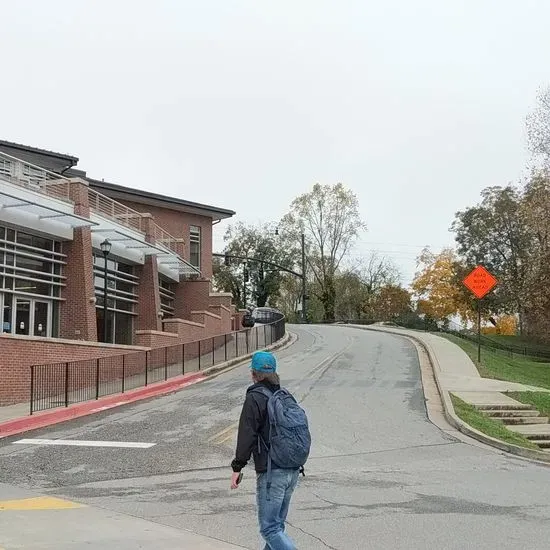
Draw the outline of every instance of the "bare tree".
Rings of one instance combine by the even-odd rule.
[[[308,263],[318,284],[317,296],[324,306],[324,320],[334,320],[336,291],[335,286],[335,276],[342,262],[350,250],[360,231],[366,227],[360,217],[358,200],[355,194],[340,183],[333,185],[321,185],[317,183],[310,192],[297,197],[291,204],[290,212],[282,219],[282,226],[294,236],[294,242],[299,242],[299,236],[302,232],[306,235]]]
[[[550,87],[539,90],[537,97],[537,104],[535,109],[527,116],[526,123],[528,145],[531,152],[536,158],[541,160],[543,166],[550,167]]]

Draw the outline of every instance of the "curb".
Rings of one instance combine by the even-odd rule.
[[[83,417],[128,404],[173,393],[192,385],[218,376],[241,365],[252,357],[253,352],[200,371],[177,377],[126,392],[103,397],[97,400],[78,403],[68,407],[9,420],[0,424],[0,440],[15,435]],[[286,332],[281,340],[262,349],[270,351],[279,350],[290,346],[297,340],[296,335]]]
[[[375,332],[383,332],[396,335],[412,340],[422,347],[426,352],[432,367],[436,384],[440,395],[446,420],[452,427],[456,428],[459,432],[485,444],[514,455],[539,462],[550,463],[550,453],[529,449],[501,441],[479,431],[463,421],[456,414],[451,399],[449,391],[442,387],[440,376],[441,367],[438,360],[430,345],[423,341],[419,337],[409,334],[405,334],[393,331],[389,329],[354,326],[346,325],[350,328],[358,328],[361,330],[369,330]]]

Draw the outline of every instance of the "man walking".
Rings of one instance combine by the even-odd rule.
[[[240,418],[236,454],[231,466],[233,471],[231,483],[231,488],[236,489],[240,483],[241,471],[253,455],[257,479],[257,501],[260,532],[266,543],[264,550],[296,550],[295,544],[285,531],[285,523],[292,495],[309,454],[311,439],[306,415],[289,392],[281,388],[276,359],[272,353],[261,351],[252,355],[251,372],[253,385],[248,388]]]

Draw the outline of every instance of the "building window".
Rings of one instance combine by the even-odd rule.
[[[108,316],[106,321],[108,325],[108,342],[129,345],[133,343],[133,322],[136,315],[135,310],[138,298],[137,293],[138,278],[134,274],[134,267],[112,259],[107,259],[107,284],[108,290],[107,294]],[[104,275],[105,261],[103,256],[94,254],[94,281],[96,301],[96,314],[98,334],[98,339],[103,342],[104,334],[104,321],[103,317],[104,297]]]
[[[0,309],[2,316],[1,332],[31,336],[54,337],[58,335],[59,305],[61,289],[65,284],[65,279],[62,275],[62,267],[65,263],[65,257],[61,252],[61,243],[36,235],[10,228],[0,227]]]
[[[174,317],[174,313],[175,283],[167,281],[163,276],[159,276],[159,290],[160,294],[161,310],[164,319]]]
[[[0,175],[9,176],[7,177],[12,176],[12,162],[6,159],[1,159],[0,157]]]
[[[190,245],[190,264],[200,269],[201,255],[201,228],[197,226],[190,226],[190,237],[189,241]]]

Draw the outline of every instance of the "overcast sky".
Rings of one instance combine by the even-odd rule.
[[[251,222],[279,220],[295,196],[309,190],[313,184],[342,182],[356,193],[368,228],[353,254],[366,256],[374,248],[395,259],[408,284],[415,269],[415,258],[424,244],[436,249],[453,242],[448,229],[457,210],[476,203],[482,188],[520,179],[527,160],[523,122],[540,86],[550,84],[550,3],[546,0],[385,0],[302,0],[270,2],[254,0],[109,0],[0,0],[2,68],[0,82],[2,110],[0,138],[69,153],[80,158],[79,166],[95,178],[237,210],[237,220]],[[222,249],[223,223],[216,230],[215,249]]]

